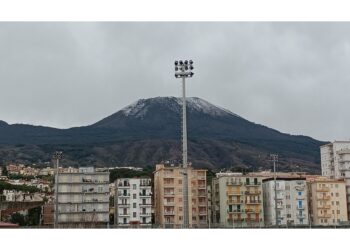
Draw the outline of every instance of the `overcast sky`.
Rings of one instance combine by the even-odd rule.
[[[195,77],[188,81],[187,96],[196,96],[228,109],[249,120],[287,133],[308,135],[320,140],[350,139],[350,23],[121,23],[115,23],[0,23],[0,119],[10,123],[22,123],[66,128],[91,124],[115,112],[138,99],[160,96],[181,96],[180,81],[174,78],[174,59],[194,59]]]

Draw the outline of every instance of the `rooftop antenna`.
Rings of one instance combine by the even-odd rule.
[[[175,78],[182,78],[182,153],[184,174],[183,189],[184,215],[183,226],[185,228],[189,228],[189,206],[188,195],[188,169],[187,136],[187,129],[186,106],[186,96],[185,79],[193,77],[194,73],[191,71],[194,69],[192,60],[186,60],[184,61],[180,60],[175,62]]]

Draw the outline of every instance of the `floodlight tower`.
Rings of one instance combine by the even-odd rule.
[[[273,160],[274,177],[274,190],[275,202],[274,206],[275,204],[275,222],[277,227],[278,227],[278,223],[279,219],[278,221],[277,210],[277,194],[276,171],[276,162],[278,162],[278,154],[272,154],[270,155],[272,162]]]
[[[186,106],[186,96],[185,79],[193,77],[194,73],[191,71],[194,69],[192,60],[187,60],[183,61],[182,60],[178,61],[175,61],[175,78],[182,78],[182,147],[183,167],[184,171],[183,172],[184,178],[183,185],[183,199],[184,207],[183,211],[184,211],[183,225],[184,229],[189,227],[189,205],[188,182],[188,173],[187,169],[188,165],[187,159],[187,129]]]
[[[56,161],[56,167],[55,184],[55,213],[54,224],[54,228],[58,228],[58,184],[59,166],[59,162],[61,158],[62,160],[63,154],[61,151],[56,151],[53,155],[53,160]]]

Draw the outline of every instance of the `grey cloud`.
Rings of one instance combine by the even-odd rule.
[[[348,69],[350,65],[350,23],[169,23],[4,23],[0,24],[0,119],[12,123],[26,123],[60,127],[67,127],[91,124],[140,98],[159,96],[180,96],[180,82],[174,78],[173,61],[179,58],[192,58],[195,62],[195,77],[188,82],[188,95],[201,97],[213,103],[226,108],[250,120],[288,133],[308,135],[323,140],[346,139],[350,137],[347,125],[350,121],[348,114],[350,86],[350,74]]]

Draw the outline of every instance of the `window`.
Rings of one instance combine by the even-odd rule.
[[[136,196],[136,194],[133,194],[133,199],[137,199]]]
[[[127,208],[124,208],[123,210],[123,214],[126,215],[127,215]]]
[[[338,188],[338,184],[335,184],[335,188]]]
[[[298,207],[301,208],[302,206],[303,205],[301,200],[298,200]]]
[[[337,197],[339,197],[339,193],[337,191],[336,196]]]
[[[180,180],[182,179],[178,180],[178,184],[182,184],[182,180]]]
[[[287,218],[291,218],[291,214],[287,214]]]
[[[339,201],[336,201],[336,205],[339,206]]]
[[[136,208],[136,203],[133,203],[133,208]]]
[[[340,210],[337,210],[337,214],[340,214]]]
[[[298,191],[298,195],[301,196],[302,194],[302,192],[300,191]]]
[[[183,217],[181,216],[179,216],[179,221],[182,221]]]
[[[178,190],[180,194],[181,192],[182,194],[182,189],[181,188]]]
[[[137,186],[136,184],[133,184],[133,190],[136,190]]]
[[[133,217],[136,218],[136,212],[133,212]]]
[[[123,223],[126,224],[127,224],[127,218],[123,218]]]

